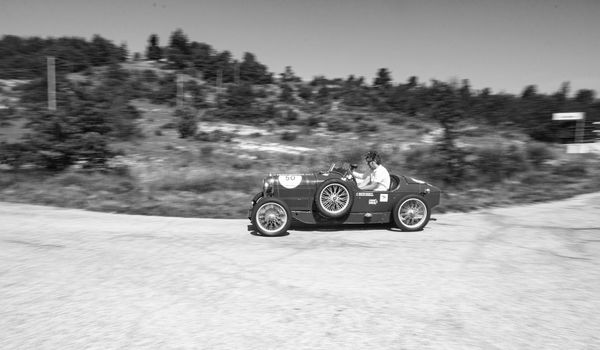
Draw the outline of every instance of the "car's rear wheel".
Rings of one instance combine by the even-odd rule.
[[[396,205],[393,213],[395,222],[398,227],[404,231],[418,231],[423,229],[427,224],[430,218],[430,214],[431,214],[429,206],[425,200],[420,196],[414,195],[410,195],[400,200]]]
[[[319,186],[316,196],[316,203],[319,210],[325,216],[332,218],[342,217],[350,211],[353,201],[353,194],[349,187],[340,180],[334,179],[326,181]]]
[[[279,236],[285,233],[289,228],[291,224],[291,214],[289,208],[286,203],[278,199],[272,198],[262,198],[254,207],[251,215],[251,219],[254,227],[259,233],[265,236]]]

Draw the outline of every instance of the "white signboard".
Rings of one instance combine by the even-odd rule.
[[[567,153],[571,154],[576,153],[574,154],[589,153],[596,153],[600,154],[600,143],[577,143],[573,144],[567,144]]]
[[[292,189],[297,187],[302,181],[302,175],[279,175],[278,179],[281,185],[286,188],[288,189]]]
[[[583,120],[584,118],[584,113],[582,112],[568,112],[566,113],[553,113],[553,120],[561,121],[576,120]]]

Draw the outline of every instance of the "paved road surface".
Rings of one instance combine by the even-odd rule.
[[[439,215],[422,233],[408,233],[383,229],[355,230],[291,231],[289,236],[265,239],[245,232],[247,220],[213,220],[119,215],[0,202],[0,349],[425,349],[600,349],[600,194],[592,194],[560,202],[482,211],[476,213]]]

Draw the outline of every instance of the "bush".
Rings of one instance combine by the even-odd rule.
[[[239,170],[247,170],[251,168],[253,164],[249,161],[237,161],[239,162],[234,162],[232,165],[233,168]]]
[[[540,167],[542,165],[547,161],[555,158],[553,153],[546,144],[535,142],[537,143],[528,143],[526,147],[526,152],[527,158],[530,162],[530,163],[536,167]]]
[[[164,124],[159,128],[164,129],[175,129],[177,126],[177,124],[173,122],[169,122]]]
[[[209,133],[207,132],[200,132],[195,135],[195,140],[199,141],[208,142],[231,142],[234,136],[233,134],[222,131],[223,130],[216,129]]]
[[[506,147],[499,145],[494,146],[485,146],[471,151],[471,155],[475,158],[469,162],[470,167],[475,170],[475,177],[492,182],[498,182],[505,178],[508,178],[518,173],[525,172],[529,167],[524,155],[522,151],[517,146],[513,145]]]
[[[571,161],[566,163],[559,165],[553,169],[553,174],[572,177],[583,177],[587,175],[587,169],[585,164],[582,162]]]
[[[312,127],[317,127],[322,121],[323,123],[323,118],[321,115],[317,115],[313,114],[312,116],[311,114],[307,120],[307,126]]]
[[[211,157],[214,152],[215,149],[213,145],[209,145],[201,147],[200,152],[203,157]]]
[[[332,119],[334,120],[329,120],[327,123],[327,128],[329,131],[341,133],[344,132],[349,132],[353,131],[351,126],[348,122],[338,119]]]
[[[196,135],[198,128],[195,111],[188,108],[183,109],[179,109],[175,111],[175,115],[178,119],[177,124],[177,129],[181,138],[192,137]]]
[[[17,169],[22,165],[31,160],[34,153],[34,149],[27,144],[23,143],[6,143],[2,142],[0,145],[0,164],[4,164],[9,166],[15,169]]]
[[[423,147],[415,147],[405,152],[405,167],[409,170],[416,176],[425,180],[435,182],[443,182],[447,177],[446,166],[446,162],[434,146],[425,146]]]
[[[365,133],[373,133],[378,131],[378,127],[376,123],[365,121],[360,121],[356,127],[355,131],[362,134]]]
[[[281,136],[281,140],[286,141],[293,141],[297,139],[297,135],[299,135],[295,132],[285,131]]]

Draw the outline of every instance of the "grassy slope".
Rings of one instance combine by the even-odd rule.
[[[354,160],[370,148],[384,149],[387,156],[386,164],[390,172],[420,177],[427,180],[427,174],[412,174],[406,170],[403,151],[412,145],[422,144],[428,139],[427,134],[437,127],[433,124],[409,122],[391,124],[386,116],[371,118],[380,131],[366,134],[344,133],[335,134],[322,129],[313,129],[310,134],[300,134],[294,141],[281,141],[280,128],[270,131],[260,125],[253,133],[244,133],[243,126],[237,130],[226,129],[234,136],[231,142],[206,142],[179,138],[177,131],[163,126],[174,121],[172,107],[157,105],[141,100],[134,103],[144,114],[138,123],[145,137],[131,142],[122,142],[112,145],[126,155],[114,160],[128,169],[123,175],[94,173],[71,170],[58,175],[37,171],[0,173],[0,200],[74,207],[102,211],[159,215],[230,218],[241,218],[245,216],[251,197],[260,190],[262,177],[271,172],[301,172],[322,169],[332,161]],[[579,156],[568,156],[560,146],[556,146],[557,162],[493,184],[475,183],[445,189],[442,205],[436,211],[466,211],[489,206],[524,203],[568,197],[577,194],[600,190],[600,180],[595,176],[600,168],[597,157]],[[462,141],[469,144],[495,144],[528,140],[524,136],[509,132],[494,131],[486,134],[463,136]],[[19,120],[11,120],[10,128],[0,126],[0,134],[18,135]],[[221,124],[201,120],[201,126],[206,130],[217,128],[226,130]],[[271,144],[288,152],[277,152],[270,148],[255,148]],[[304,147],[310,149],[292,154],[294,147]],[[563,172],[565,164],[576,170]],[[344,116],[344,112],[332,112],[332,115]]]

